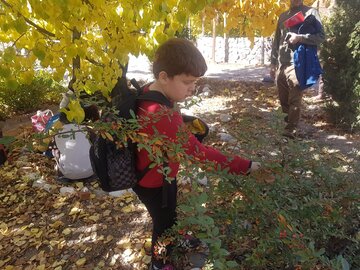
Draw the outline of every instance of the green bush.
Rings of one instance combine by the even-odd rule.
[[[20,85],[17,87],[12,89],[3,84],[0,85],[0,102],[1,106],[0,113],[0,118],[6,118],[10,115],[16,113],[24,113],[31,112],[35,110],[40,108],[44,104],[48,104],[59,103],[61,99],[61,93],[65,91],[64,87],[63,87],[52,79],[50,77],[48,74],[40,72],[29,85]]]
[[[337,0],[338,7],[336,7],[332,16],[325,25],[327,36],[327,42],[324,43],[321,54],[324,64],[324,91],[332,96],[334,101],[330,106],[330,112],[335,123],[351,129],[355,129],[360,127],[360,31],[360,25],[359,21],[360,13],[360,0],[351,1],[345,0]]]
[[[206,192],[203,187],[197,187],[194,182],[192,190],[180,198],[178,226],[175,230],[175,236],[180,229],[194,233],[209,245],[214,269],[258,270],[277,269],[330,270],[360,269],[359,228],[358,202],[359,198],[359,184],[355,172],[360,170],[358,165],[354,165],[353,171],[347,171],[344,161],[326,155],[326,150],[313,143],[291,143],[282,149],[284,156],[283,165],[275,163],[267,164],[267,172],[242,177],[223,174],[212,178]],[[180,172],[186,175],[192,171],[187,167],[186,171]],[[206,175],[211,177],[209,171]]]

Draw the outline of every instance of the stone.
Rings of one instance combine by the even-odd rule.
[[[227,133],[219,133],[217,134],[221,141],[232,143],[234,143],[238,141],[231,135]]]
[[[76,192],[75,188],[71,187],[64,186],[66,187],[61,187],[60,190],[60,194],[64,195],[69,194],[74,194]]]
[[[219,119],[220,117],[220,121],[224,123],[228,122],[232,120],[232,116],[228,114],[220,114]]]
[[[36,188],[40,188],[47,191],[47,192],[51,192],[53,188],[53,186],[49,184],[41,177],[37,179],[33,182],[32,187]],[[36,177],[38,175],[35,173],[32,174],[35,175],[30,177]],[[30,173],[29,175],[31,175]],[[32,178],[28,178],[30,179]]]
[[[135,192],[131,189],[124,189],[126,190],[121,190],[109,192],[108,194],[111,196],[116,197],[120,197],[127,193],[133,193]]]

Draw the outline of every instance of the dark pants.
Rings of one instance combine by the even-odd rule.
[[[139,186],[135,186],[134,190],[143,204],[145,205],[152,219],[153,224],[152,241],[152,263],[158,267],[161,267],[163,261],[157,260],[154,256],[154,247],[158,239],[165,231],[173,226],[176,222],[176,215],[177,193],[177,188],[176,179],[167,185],[167,206],[162,208],[163,200],[163,188],[146,188]]]
[[[295,69],[293,65],[287,66],[281,66],[277,79],[277,85],[279,96],[281,106],[284,113],[288,114],[288,123],[285,129],[292,131],[297,128],[300,117],[300,113],[302,97],[303,93],[300,89],[298,81],[296,76]]]

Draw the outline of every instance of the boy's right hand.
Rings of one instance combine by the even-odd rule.
[[[250,172],[251,173],[255,171],[256,171],[261,168],[261,163],[259,162],[252,162],[250,169],[249,173]]]

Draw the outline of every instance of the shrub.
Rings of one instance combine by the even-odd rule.
[[[327,150],[310,143],[290,143],[282,150],[284,154],[283,165],[275,163],[266,164],[268,170],[250,175],[245,178],[223,174],[211,177],[209,171],[206,175],[212,178],[206,192],[202,187],[196,188],[195,182],[191,191],[180,196],[179,219],[175,234],[181,229],[189,230],[209,244],[214,269],[260,270],[271,269],[284,269],[329,270],[360,269],[358,230],[359,218],[358,214],[359,184],[355,173],[360,167],[354,166],[354,172],[345,170],[343,161],[323,155]],[[191,172],[188,167],[186,171],[180,172],[185,175]]]
[[[348,128],[354,129],[360,127],[360,107],[359,105],[360,99],[360,26],[359,20],[360,14],[360,0],[351,1],[343,0],[337,0],[338,7],[336,7],[332,16],[325,25],[326,32],[328,37],[322,48],[321,54],[324,64],[324,91],[332,96],[334,102],[330,106],[330,112],[335,123]]]
[[[30,84],[26,85],[20,85],[15,88],[9,88],[4,84],[0,84],[0,104],[2,105],[0,111],[0,115],[3,119],[14,113],[24,113],[31,112],[35,110],[40,108],[42,104],[52,103],[56,103],[60,102],[61,98],[61,93],[65,91],[64,87],[57,83],[53,80],[45,73],[39,73]]]

